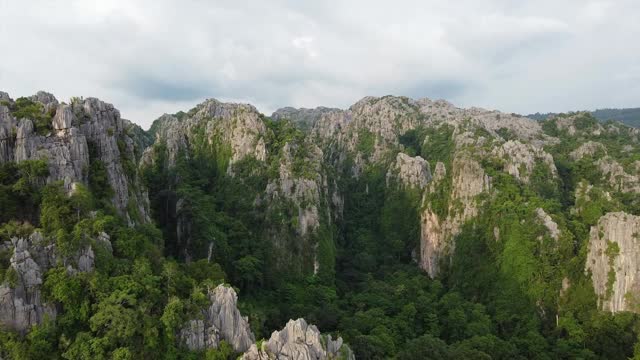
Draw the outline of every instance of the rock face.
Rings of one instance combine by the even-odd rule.
[[[330,335],[323,336],[315,326],[307,324],[304,319],[290,320],[282,331],[274,331],[269,340],[262,343],[259,349],[246,317],[242,317],[237,307],[237,296],[233,288],[220,285],[209,291],[210,306],[202,311],[202,318],[188,321],[180,332],[180,340],[191,350],[201,350],[217,348],[222,340],[228,342],[236,352],[245,353],[241,358],[246,360],[269,359],[315,360],[324,359],[354,359],[353,353],[340,337],[334,341]]]
[[[72,258],[64,258],[57,253],[55,244],[47,240],[38,232],[34,232],[29,238],[13,238],[7,246],[13,249],[13,254],[10,260],[10,271],[15,272],[15,282],[11,283],[7,281],[0,285],[0,326],[4,326],[23,333],[33,326],[39,324],[48,317],[52,319],[56,317],[57,311],[53,305],[44,302],[41,295],[41,289],[43,282],[43,276],[46,271],[60,263],[67,266],[68,273],[87,272],[94,270],[94,253],[91,245],[81,248]],[[108,234],[102,233],[97,241],[110,250],[111,246]]]
[[[333,215],[331,207],[340,205],[340,196],[336,194],[334,184],[329,184],[323,167],[324,153],[314,142],[291,140],[267,151],[265,139],[274,134],[271,129],[267,130],[263,115],[250,105],[225,103],[210,99],[192,109],[188,114],[164,115],[155,122],[151,130],[155,135],[157,144],[163,144],[168,166],[174,166],[179,154],[189,157],[196,153],[214,154],[219,165],[224,167],[228,175],[234,177],[240,162],[245,159],[258,162],[257,168],[266,165],[272,165],[272,170],[267,175],[266,187],[256,196],[255,204],[264,208],[265,224],[264,234],[274,245],[274,264],[282,264],[282,270],[308,274],[312,271],[319,271],[316,255],[317,242],[314,236],[322,225],[329,226]],[[183,244],[188,244],[190,224],[180,218],[181,199],[176,199],[177,236]],[[148,149],[142,157],[142,166],[147,166],[155,161],[157,149]],[[279,163],[267,164],[267,156],[278,157]],[[296,241],[289,241],[294,236]]]
[[[319,107],[312,109],[303,108],[297,109],[290,107],[287,107],[276,110],[271,117],[276,120],[289,119],[295,123],[304,130],[309,130],[314,127],[319,118],[325,114],[332,112],[337,112],[341,111],[340,109],[323,107]]]
[[[212,146],[218,146],[228,151],[228,171],[232,172],[232,165],[250,155],[262,162],[266,159],[266,150],[264,140],[266,129],[262,116],[253,105],[230,103],[222,103],[214,99],[208,99],[188,113],[180,116],[166,114],[155,121],[150,130],[156,136],[156,143],[165,143],[170,165],[174,165],[176,157],[181,151],[197,146],[207,145]],[[143,163],[149,163],[153,161],[152,154],[148,151],[143,158]]]
[[[397,181],[399,185],[404,188],[416,188],[421,190],[425,188],[429,181],[431,181],[431,175],[429,165],[429,163],[419,156],[413,157],[403,153],[398,153],[396,160],[388,170],[386,177],[387,186],[389,186],[391,181]]]
[[[478,214],[476,196],[490,189],[490,180],[479,163],[464,155],[453,160],[452,167],[452,176],[450,194],[450,198],[445,209],[435,209],[429,201],[430,194],[437,194],[446,175],[444,164],[440,163],[436,166],[436,175],[433,182],[428,186],[424,199],[426,205],[421,217],[420,262],[420,267],[433,278],[438,274],[441,259],[452,252],[456,246],[452,238],[458,234],[463,223]]]
[[[89,183],[89,170],[93,162],[99,161],[103,164],[107,174],[107,179],[113,191],[112,201],[117,210],[127,217],[132,217],[131,212],[137,212],[135,218],[129,221],[149,222],[147,194],[142,191],[135,164],[137,157],[136,153],[141,153],[142,149],[136,147],[134,141],[129,133],[133,125],[129,121],[121,119],[119,111],[111,105],[94,98],[80,99],[74,98],[70,105],[60,104],[51,94],[40,92],[30,99],[40,103],[48,113],[55,112],[51,122],[52,131],[45,135],[36,133],[32,119],[15,119],[7,106],[0,105],[0,163],[40,159],[44,159],[48,162],[49,172],[47,182],[62,181],[66,189],[70,192],[74,183]]]
[[[351,360],[355,358],[352,352],[345,343],[344,345],[341,337],[333,341],[330,335],[323,336],[314,325],[308,325],[304,319],[299,319],[289,321],[283,330],[273,332],[269,340],[262,343],[260,348],[255,344],[240,358],[244,360],[263,360],[270,359],[293,360],[311,360],[342,359]]]
[[[216,348],[221,340],[224,340],[230,344],[236,352],[245,352],[255,341],[254,336],[250,329],[247,317],[242,317],[237,307],[237,296],[233,288],[220,285],[214,289],[209,291],[208,296],[210,301],[210,305],[207,309],[202,311],[202,315],[203,319],[197,319],[189,321],[181,331],[180,336],[185,345],[191,350],[201,350],[209,348]]]
[[[536,208],[536,214],[538,219],[547,229],[551,238],[557,241],[560,235],[560,231],[557,223],[541,208]]]
[[[636,295],[640,293],[640,217],[620,212],[606,214],[600,218],[596,226],[591,228],[588,255],[586,263],[586,270],[591,272],[595,292],[599,299],[599,305],[603,310],[612,312],[627,311],[640,312],[640,298]]]
[[[575,161],[579,160],[586,156],[593,156],[599,153],[606,155],[606,147],[602,144],[598,142],[592,141],[588,141],[579,146],[579,147],[570,153],[571,159]]]
[[[525,183],[529,183],[530,177],[533,172],[536,165],[541,164],[546,167],[551,176],[557,176],[557,170],[552,156],[544,151],[541,147],[529,144],[524,144],[517,140],[511,140],[504,143],[500,146],[494,149],[493,154],[506,160],[505,169],[507,172]]]
[[[437,275],[440,261],[455,248],[455,238],[463,223],[477,215],[476,196],[490,190],[490,180],[480,165],[480,160],[487,157],[499,157],[505,161],[505,171],[525,183],[529,181],[536,165],[541,164],[547,167],[550,176],[558,176],[553,159],[541,146],[558,140],[544,134],[539,123],[520,116],[477,108],[460,109],[445,101],[425,99],[414,100],[404,97],[385,96],[381,97],[365,97],[347,110],[335,110],[322,113],[310,132],[333,166],[337,168],[346,163],[352,167],[349,176],[359,177],[369,165],[388,167],[387,185],[397,179],[400,186],[416,188],[423,192],[424,203],[421,213],[420,266],[432,277]],[[450,131],[451,154],[452,162],[448,170],[443,163],[436,163],[432,180],[428,163],[419,157],[412,158],[402,152],[404,148],[400,138],[414,130],[419,132],[426,129],[442,133]],[[445,191],[448,200],[445,209],[437,209],[431,206],[429,199],[440,194],[444,186],[450,187]],[[426,136],[422,145],[429,147],[433,141],[443,141]]]
[[[596,164],[605,178],[613,188],[619,191],[626,192],[640,193],[640,174],[636,165],[634,174],[630,174],[626,172],[623,166],[614,159],[606,155],[605,157],[597,161]]]
[[[278,264],[282,264],[284,271],[296,271],[304,274],[306,264],[314,264],[314,272],[320,271],[316,257],[316,244],[312,236],[317,233],[323,220],[326,226],[330,225],[331,211],[329,204],[329,188],[324,170],[322,166],[323,156],[322,150],[313,144],[304,142],[300,144],[286,143],[281,152],[281,157],[278,169],[278,177],[269,180],[262,201],[266,204],[267,212],[267,218],[277,218],[282,216],[293,219],[290,224],[270,220],[267,230],[270,234],[271,240],[278,252]],[[287,235],[292,231],[295,233],[296,243],[295,248],[288,245]]]

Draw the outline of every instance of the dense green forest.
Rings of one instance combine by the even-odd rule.
[[[605,212],[617,210],[640,215],[638,196],[609,189],[594,169],[593,158],[572,161],[569,154],[585,141],[598,141],[626,168],[639,158],[621,150],[633,140],[620,134],[586,132],[597,124],[588,114],[577,122],[579,135],[570,135],[549,119],[543,124],[544,133],[562,140],[545,148],[553,157],[559,176],[553,177],[544,166],[536,166],[527,185],[505,172],[505,162],[493,156],[479,159],[497,191],[480,196],[478,216],[464,223],[450,261],[444,261],[442,274],[431,280],[416,264],[414,251],[419,245],[420,213],[428,203],[439,214],[450,208],[452,174],[448,174],[440,191],[429,194],[425,201],[416,190],[389,184],[385,162],[367,162],[359,176],[350,176],[354,158],[351,154],[335,169],[324,164],[330,185],[335,182],[344,195],[343,216],[333,221],[324,218],[312,241],[318,245],[320,272],[305,271],[304,258],[300,266],[282,263],[283,255],[266,234],[269,224],[281,224],[285,230],[296,226],[288,207],[256,202],[281,165],[284,144],[295,144],[293,173],[302,178],[315,176],[308,160],[312,137],[289,120],[259,119],[266,124],[266,161],[261,161],[249,156],[233,164],[233,174],[229,172],[230,148],[206,138],[204,129],[195,129],[188,153],[177,154],[175,164],[169,165],[166,143],[156,142],[151,149],[154,162],[141,167],[141,176],[149,195],[152,223],[129,222],[110,205],[111,192],[104,164],[95,159],[88,169],[88,186],[80,185],[68,196],[60,183],[46,183],[48,170],[45,161],[8,162],[0,167],[0,242],[30,235],[36,227],[62,253],[70,256],[90,243],[95,251],[95,271],[72,273],[61,262],[43,274],[42,297],[58,306],[58,316],[22,334],[7,330],[0,331],[0,354],[7,359],[235,359],[238,355],[227,344],[202,352],[187,351],[176,337],[184,322],[206,306],[206,289],[224,281],[238,289],[241,312],[248,317],[257,339],[267,338],[289,320],[302,317],[325,332],[342,336],[360,359],[617,359],[640,358],[640,319],[632,312],[610,313],[599,310],[590,277],[584,270],[589,230]],[[400,140],[403,152],[451,167],[455,150],[453,126],[408,130]],[[539,207],[552,216],[562,230],[558,239],[553,241],[542,226],[531,221]],[[9,263],[10,252],[0,252],[0,280],[10,284],[16,280]],[[374,135],[361,132],[356,149],[366,157],[374,156]],[[574,194],[584,181],[595,187],[586,205]],[[109,234],[113,252],[103,249],[97,239],[102,232]],[[282,242],[296,243],[296,232],[277,232]],[[572,285],[560,292],[565,277]],[[477,136],[494,136],[477,131]]]

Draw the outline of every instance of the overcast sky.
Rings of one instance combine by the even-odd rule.
[[[63,101],[73,96],[94,96],[114,104],[124,116],[146,127],[161,114],[187,110],[206,98],[252,103],[265,115],[282,106],[313,107],[321,105],[345,108],[366,95],[404,95],[416,98],[444,98],[459,106],[474,106],[523,113],[640,106],[640,1],[530,0],[395,1],[347,0],[302,1],[298,0],[264,1],[167,1],[163,0],[59,1],[0,0],[0,88],[15,98],[47,89]]]

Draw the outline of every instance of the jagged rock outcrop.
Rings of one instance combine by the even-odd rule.
[[[107,179],[113,191],[113,204],[119,212],[127,217],[132,216],[131,212],[137,212],[135,222],[149,221],[148,199],[141,187],[135,164],[137,158],[136,153],[142,150],[135,147],[135,142],[128,133],[133,126],[129,121],[121,119],[119,111],[111,105],[94,98],[80,99],[75,97],[69,105],[59,103],[51,94],[40,92],[30,100],[41,103],[47,113],[56,112],[51,121],[51,131],[43,135],[35,131],[33,119],[15,119],[7,106],[0,105],[0,163],[42,159],[47,160],[49,171],[47,182],[62,181],[67,191],[71,191],[74,183],[89,184],[89,171],[92,162],[99,161],[104,165],[107,173]]]
[[[66,266],[69,273],[82,272],[88,272],[94,270],[94,253],[91,245],[84,246],[72,257],[64,257],[59,254],[54,243],[44,238],[40,232],[35,232],[27,238],[12,238],[11,243],[6,246],[14,251],[10,261],[10,271],[14,273],[14,281],[6,281],[0,285],[0,325],[20,332],[24,332],[48,318],[52,319],[56,317],[57,310],[54,304],[43,302],[42,293],[43,276],[47,270],[59,264]],[[107,249],[112,249],[107,233],[101,233],[96,241]]]
[[[304,319],[290,320],[282,331],[274,331],[269,340],[261,343],[259,349],[249,325],[248,319],[242,316],[237,307],[237,296],[233,288],[221,284],[214,289],[210,289],[208,295],[211,305],[206,309],[202,309],[201,318],[188,321],[180,331],[179,335],[183,344],[190,350],[201,350],[217,348],[222,340],[230,344],[236,352],[245,353],[241,358],[246,360],[269,359],[315,360],[324,359],[354,359],[353,353],[340,337],[334,341],[330,335],[321,335],[318,329],[313,325],[308,325]]]
[[[304,130],[310,130],[315,125],[319,118],[325,114],[332,112],[341,111],[340,109],[323,107],[317,107],[312,109],[302,108],[297,109],[292,107],[287,107],[276,110],[271,117],[276,120],[288,119],[292,121]]]
[[[501,134],[508,133],[515,139],[532,143],[538,148],[543,144],[556,141],[543,133],[540,124],[524,117],[476,108],[460,109],[445,101],[424,99],[415,100],[404,97],[387,96],[383,97],[366,97],[354,104],[347,110],[336,110],[322,113],[315,123],[311,133],[326,154],[332,154],[332,160],[337,164],[345,160],[347,153],[353,154],[353,174],[357,176],[367,163],[377,163],[389,161],[388,155],[395,152],[400,145],[400,137],[411,130],[447,125],[455,128],[458,135],[469,129],[472,136],[474,130],[480,129],[497,139],[502,139]]]
[[[586,270],[591,272],[594,289],[601,309],[612,312],[629,311],[640,312],[640,217],[621,212],[616,212],[607,214],[600,218],[596,226],[592,227],[590,232],[589,249],[586,264]]]
[[[255,338],[249,326],[248,319],[242,316],[237,307],[237,295],[233,288],[221,284],[215,288],[209,290],[208,294],[210,305],[207,309],[202,310],[202,318],[198,319],[190,320],[180,332],[180,337],[185,345],[191,350],[201,350],[209,348],[216,348],[222,339],[228,342],[236,352],[243,352],[248,350],[251,345],[255,342]]]
[[[386,182],[388,187],[392,181],[397,181],[400,186],[406,188],[415,188],[421,190],[425,188],[431,178],[429,163],[420,156],[412,157],[403,153],[398,153],[396,160],[389,169],[386,176]]]
[[[166,114],[155,121],[150,130],[156,136],[156,143],[165,144],[170,166],[174,166],[176,157],[182,150],[188,152],[190,147],[206,144],[210,146],[218,147],[218,150],[228,149],[228,160],[229,164],[228,171],[232,173],[232,165],[248,156],[252,156],[261,161],[266,160],[266,150],[264,139],[266,128],[261,114],[250,104],[223,103],[213,99],[208,99],[193,109],[187,114],[183,113],[179,116]],[[149,164],[153,162],[153,153],[149,148],[143,157],[142,164]]]
[[[574,150],[569,154],[570,158],[575,161],[579,160],[586,156],[593,156],[599,153],[605,155],[607,154],[606,147],[601,143],[593,141],[587,141]]]
[[[529,144],[525,144],[517,140],[509,140],[493,150],[493,155],[501,158],[505,160],[505,171],[525,183],[528,183],[536,165],[543,164],[548,170],[549,174],[553,177],[557,176],[557,170],[552,156],[546,152],[540,147]]]
[[[605,157],[597,161],[596,164],[605,178],[614,189],[618,191],[640,193],[640,173],[638,173],[636,165],[636,174],[630,174],[626,172],[623,166],[610,156],[605,156]]]
[[[352,352],[346,344],[343,344],[342,338],[332,339],[331,335],[322,335],[316,326],[307,324],[304,319],[298,319],[289,321],[283,330],[279,331],[274,331],[268,341],[263,342],[259,349],[257,344],[253,344],[249,350],[240,358],[244,360],[265,360],[269,359],[292,360],[314,360],[337,359],[354,360],[355,358]]]
[[[442,209],[435,208],[430,201],[430,197],[443,195],[438,193],[446,174],[444,164],[437,164],[433,182],[428,185],[423,201],[426,205],[421,215],[420,262],[420,267],[433,278],[438,274],[441,259],[454,250],[455,246],[453,239],[459,232],[462,224],[467,220],[476,216],[478,212],[478,206],[476,196],[490,189],[490,179],[478,162],[465,155],[454,158],[452,165],[451,186],[446,208]]]
[[[280,218],[290,218],[291,222],[269,221],[268,230],[278,255],[278,264],[282,264],[283,268],[305,274],[309,264],[313,264],[313,270],[316,274],[320,266],[316,259],[317,247],[313,235],[317,232],[323,221],[327,222],[331,221],[331,209],[329,205],[329,187],[322,163],[323,159],[323,152],[315,145],[307,142],[299,144],[286,143],[282,149],[278,171],[278,177],[270,180],[266,188],[262,201],[266,204],[267,212],[267,218],[275,219]],[[296,234],[296,246],[292,248],[288,242],[286,234],[290,233],[290,226]]]
[[[548,231],[550,237],[558,242],[560,234],[560,230],[557,223],[541,208],[537,208],[536,213],[538,220],[545,226]]]
[[[321,225],[329,226],[329,222],[335,216],[330,207],[335,207],[339,213],[342,198],[337,194],[335,181],[329,185],[323,166],[324,155],[322,150],[311,141],[292,140],[269,149],[268,155],[265,140],[274,136],[273,129],[267,130],[265,119],[252,105],[223,103],[210,98],[187,113],[164,115],[155,122],[150,131],[155,135],[158,147],[147,149],[141,160],[141,167],[150,166],[158,157],[157,151],[163,151],[169,167],[174,166],[179,155],[190,157],[197,153],[213,154],[219,166],[226,167],[227,174],[234,177],[239,162],[251,157],[263,165],[272,166],[266,174],[267,185],[256,195],[255,204],[265,209],[266,227],[263,232],[274,244],[274,262],[282,265],[283,271],[293,271],[301,274],[318,270],[315,248],[317,244],[313,237]],[[175,202],[178,236],[182,244],[188,244],[190,225],[187,219],[180,218],[179,211],[184,203],[178,198]],[[274,161],[267,164],[267,156]],[[290,241],[292,237],[296,237],[296,241]],[[194,254],[186,254],[187,259]]]

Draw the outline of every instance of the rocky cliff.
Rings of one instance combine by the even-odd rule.
[[[478,204],[475,198],[480,194],[489,190],[491,185],[489,176],[485,172],[479,163],[466,156],[456,157],[451,165],[452,169],[451,180],[448,180],[444,164],[437,165],[436,175],[432,184],[428,187],[424,197],[424,210],[421,215],[420,261],[420,265],[431,277],[435,277],[439,272],[441,260],[455,250],[455,238],[464,222],[476,216],[478,212]],[[442,190],[448,192],[444,196],[445,202],[436,202],[432,199],[442,200]]]
[[[72,256],[64,256],[57,249],[54,239],[44,237],[40,232],[36,231],[28,237],[13,237],[9,243],[0,244],[0,250],[12,252],[8,273],[13,274],[0,285],[0,325],[21,332],[25,332],[33,326],[40,324],[47,318],[53,320],[56,316],[58,310],[54,304],[46,302],[42,296],[43,277],[47,270],[60,264],[66,267],[68,273],[72,274],[78,271],[83,272],[93,271],[95,261],[94,246],[104,247],[107,251],[111,251],[111,244],[107,233],[102,233],[94,239],[93,244],[82,247]]]
[[[607,214],[600,218],[596,226],[592,227],[590,232],[589,249],[585,269],[591,273],[594,288],[599,300],[599,306],[604,310],[612,312],[627,311],[640,312],[640,261],[640,217],[621,212]]]
[[[230,344],[236,352],[245,353],[241,358],[247,360],[270,359],[311,360],[330,359],[354,359],[353,354],[347,345],[343,343],[342,338],[333,340],[331,335],[322,335],[314,325],[308,325],[304,319],[290,320],[282,331],[274,331],[269,340],[256,343],[247,318],[242,316],[237,307],[237,296],[233,288],[223,285],[218,285],[215,289],[210,289],[208,295],[210,306],[202,311],[201,318],[188,321],[180,332],[180,340],[191,350],[216,349],[222,340]]]
[[[331,227],[334,203],[339,201],[335,184],[330,183],[325,168],[323,151],[314,143],[302,138],[301,134],[292,135],[293,129],[282,117],[273,122],[269,121],[251,105],[223,103],[210,99],[186,113],[164,115],[153,123],[151,131],[156,137],[155,146],[146,150],[141,162],[144,169],[150,167],[162,157],[168,160],[166,166],[174,168],[179,157],[187,159],[202,155],[215,162],[220,172],[241,182],[248,179],[237,177],[237,173],[246,170],[255,178],[265,179],[253,193],[243,194],[251,199],[256,209],[261,209],[258,218],[266,224],[260,235],[267,238],[273,247],[272,262],[276,268],[288,273],[303,274],[317,273],[321,266],[315,254],[321,240],[332,241],[330,233],[324,231]],[[176,210],[168,216],[177,219],[176,231],[181,244],[186,248],[190,242],[191,226],[189,220],[181,216],[180,210],[187,205],[177,194],[174,205],[168,207]],[[281,116],[289,115],[286,111],[280,111]],[[326,236],[318,235],[322,230]]]
[[[355,359],[354,355],[347,345],[343,343],[342,338],[332,339],[331,335],[322,335],[319,331],[316,326],[307,324],[304,319],[299,319],[295,320],[290,320],[282,331],[274,331],[269,340],[259,344],[253,344],[249,350],[240,358],[244,360],[268,360],[272,359],[293,360],[317,360],[340,359],[351,360]]]
[[[49,169],[49,175],[47,182],[61,181],[67,190],[71,191],[73,183],[90,184],[92,175],[91,170],[98,164],[105,169],[108,183],[113,194],[110,199],[118,212],[128,218],[132,222],[149,222],[148,198],[139,181],[136,163],[142,149],[137,146],[132,134],[136,125],[121,118],[119,111],[109,104],[94,98],[73,98],[70,104],[59,103],[52,94],[40,92],[30,98],[30,103],[21,98],[16,101],[9,99],[0,103],[0,163],[39,159],[46,159]]]
[[[346,176],[358,176],[370,166],[381,166],[387,169],[387,183],[399,180],[402,187],[418,188],[424,198],[421,210],[421,230],[419,252],[419,265],[432,276],[437,275],[440,260],[455,248],[455,237],[463,223],[477,215],[478,210],[477,196],[490,190],[490,180],[480,162],[491,159],[499,159],[504,163],[503,170],[526,184],[539,163],[552,178],[558,176],[553,157],[544,150],[543,146],[556,143],[556,139],[544,133],[539,123],[519,116],[476,108],[460,109],[445,101],[424,99],[415,100],[404,97],[385,96],[380,98],[366,97],[346,110],[327,110],[314,112],[311,136],[323,151],[329,164],[339,169],[346,164],[350,167]],[[288,108],[277,116],[302,116],[309,113],[301,109],[298,113]],[[421,156],[411,157],[407,151],[418,152],[442,161],[430,163]],[[435,148],[446,154],[447,159],[438,157],[432,153]]]
[[[155,136],[155,143],[165,145],[170,165],[174,165],[176,157],[182,153],[188,156],[191,151],[198,147],[210,148],[216,152],[219,160],[227,166],[226,170],[232,172],[232,165],[250,155],[261,162],[267,158],[264,140],[266,128],[261,115],[252,105],[243,104],[222,103],[214,99],[210,99],[195,107],[187,113],[181,113],[172,115],[166,114],[155,121],[149,131]],[[149,148],[143,158],[143,164],[153,162],[153,154]]]
[[[180,332],[180,337],[185,345],[191,350],[200,350],[212,348],[217,348],[221,340],[228,342],[236,352],[244,352],[255,342],[255,338],[249,326],[248,319],[242,316],[237,307],[237,296],[233,288],[224,285],[220,285],[215,288],[209,290],[208,295],[210,305],[207,309],[203,309],[200,319],[190,320]]]

